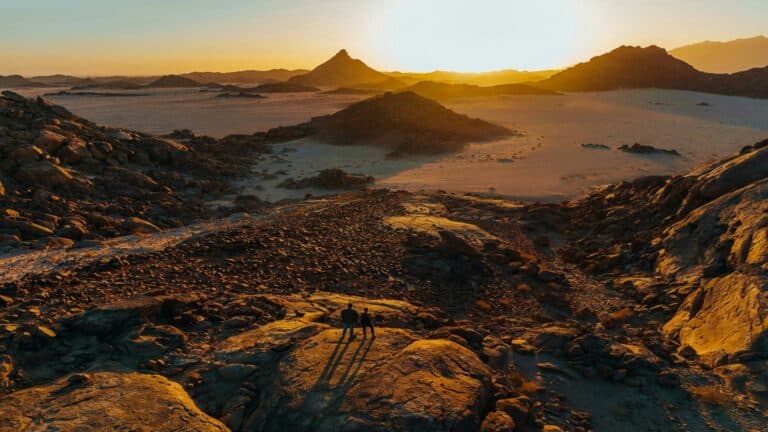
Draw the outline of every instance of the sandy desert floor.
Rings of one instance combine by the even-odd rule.
[[[699,164],[730,154],[743,146],[768,137],[768,101],[680,91],[658,90],[626,90],[556,96],[512,96],[452,101],[447,105],[455,111],[507,126],[521,132],[522,136],[492,143],[474,144],[459,154],[436,157],[413,157],[393,161],[384,159],[384,150],[366,147],[335,147],[316,142],[300,141],[278,146],[275,154],[254,162],[254,180],[244,182],[247,190],[269,200],[303,197],[307,193],[320,194],[315,190],[290,191],[275,187],[286,178],[311,176],[320,169],[334,167],[375,176],[379,185],[410,190],[440,190],[494,194],[525,200],[557,201],[577,197],[593,186],[647,175],[679,173]],[[50,99],[93,121],[155,133],[167,133],[173,129],[188,128],[198,133],[219,137],[231,133],[248,133],[305,121],[315,116],[334,112],[363,97],[313,94],[272,94],[264,100],[215,98],[216,93],[200,92],[196,89],[153,90],[153,95],[142,97],[108,97],[54,96]],[[627,154],[616,150],[618,146],[635,142],[678,151],[681,156]],[[584,143],[608,145],[607,151],[581,148]],[[28,95],[41,94],[40,88],[24,91]],[[274,179],[264,181],[264,174],[274,174]]]

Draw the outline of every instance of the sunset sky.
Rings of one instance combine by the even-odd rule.
[[[560,68],[624,44],[642,45],[655,44],[670,48],[704,40],[726,40],[768,33],[768,1],[764,0],[473,0],[162,0],[0,0],[0,74],[20,73],[26,75],[61,73],[85,75],[182,73],[196,70],[221,71],[276,68],[311,68],[343,48],[380,70],[428,71],[433,70],[479,71],[511,68],[528,70]]]

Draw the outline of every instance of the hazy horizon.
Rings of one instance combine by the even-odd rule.
[[[752,0],[733,1],[726,6],[714,1],[685,0],[671,4],[662,1],[624,2],[551,0],[537,3],[488,0],[467,4],[457,1],[426,1],[378,0],[366,2],[334,0],[318,5],[304,0],[247,2],[240,0],[223,5],[209,0],[153,2],[143,1],[102,3],[92,0],[77,0],[65,3],[47,0],[15,1],[0,0],[0,74],[28,75],[67,74],[85,76],[125,75],[138,76],[193,72],[283,69],[310,69],[343,48],[377,69],[387,71],[428,72],[438,70],[462,72],[484,72],[510,69],[531,71],[563,68],[623,45],[658,45],[668,49],[708,40],[724,41],[766,34],[763,17],[768,16],[768,3]]]

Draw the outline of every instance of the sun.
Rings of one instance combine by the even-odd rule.
[[[425,0],[417,1],[397,0],[385,11],[377,28],[370,30],[376,32],[373,42],[379,54],[390,64],[400,65],[404,69],[419,71],[442,69],[471,72],[512,68],[532,70],[563,66],[563,59],[572,57],[572,53],[581,51],[580,46],[590,43],[589,12],[584,5],[565,0],[549,1],[532,1],[488,0],[471,2],[447,0]]]

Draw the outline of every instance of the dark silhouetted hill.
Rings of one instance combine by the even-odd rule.
[[[360,60],[351,58],[346,50],[342,49],[329,60],[318,66],[308,73],[292,77],[288,82],[299,84],[313,86],[331,86],[335,87],[348,86],[352,86],[363,83],[373,83],[385,81],[390,79],[390,77],[369,67],[365,63]]]
[[[457,113],[432,100],[420,96],[412,92],[388,93],[361,101],[331,115],[314,118],[309,122],[295,126],[272,129],[267,134],[269,140],[282,141],[308,137],[313,137],[329,143],[341,145],[371,145],[385,147],[392,150],[392,155],[409,154],[434,154],[457,151],[469,142],[493,140],[514,134],[509,129]]]
[[[622,46],[606,54],[595,57],[590,60],[567,69],[546,80],[536,83],[537,86],[553,90],[570,91],[600,91],[631,88],[654,88],[687,90],[730,95],[763,98],[768,98],[768,67],[754,69],[732,74],[715,74],[703,72],[672,56],[665,50],[656,46],[642,47]]]
[[[32,81],[23,77],[20,75],[9,75],[7,76],[0,76],[0,88],[8,88],[31,87],[45,87],[45,84],[37,82]]]
[[[191,79],[176,75],[166,75],[155,80],[148,84],[147,87],[160,88],[176,88],[199,87],[201,86],[201,83]]]

